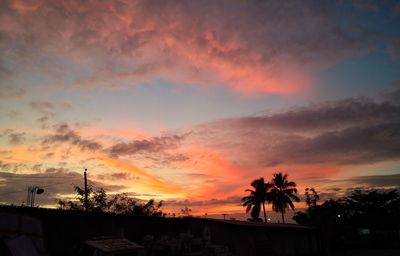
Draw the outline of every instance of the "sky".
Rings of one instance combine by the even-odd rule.
[[[255,0],[187,1],[120,0],[102,1],[0,0],[0,203],[19,205],[25,201],[27,186],[41,186],[46,192],[36,198],[38,204],[44,207],[54,207],[58,198],[74,198],[73,186],[83,184],[82,172],[87,167],[91,186],[105,188],[108,193],[125,193],[143,199],[164,200],[165,211],[176,212],[187,206],[196,214],[240,213],[244,211],[239,201],[253,180],[260,177],[270,180],[275,172],[289,173],[289,179],[295,181],[301,195],[306,187],[314,187],[324,199],[340,197],[355,189],[391,189],[400,187],[400,3],[396,1],[262,1]]]

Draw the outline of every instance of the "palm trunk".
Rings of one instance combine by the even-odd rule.
[[[281,210],[282,222],[285,223],[284,214],[283,210],[282,212]]]
[[[264,222],[267,223],[266,213],[265,208],[265,204],[266,203],[262,202],[264,217]]]

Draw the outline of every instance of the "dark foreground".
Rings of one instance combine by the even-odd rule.
[[[11,207],[0,207],[0,255],[54,255],[58,256],[69,255],[168,255],[235,255],[239,256],[264,255],[354,255],[400,255],[398,250],[374,251],[344,251],[329,253],[332,249],[324,240],[324,236],[319,229],[305,226],[285,224],[268,224],[193,218],[167,218],[136,216],[124,216],[104,213],[27,208]],[[29,254],[22,254],[27,250]]]

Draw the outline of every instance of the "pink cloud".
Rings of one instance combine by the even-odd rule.
[[[286,94],[307,90],[312,72],[344,58],[368,51],[374,43],[372,33],[361,29],[343,28],[339,33],[334,21],[336,17],[334,8],[330,9],[319,3],[301,3],[293,2],[285,4],[279,1],[272,1],[263,3],[248,1],[204,1],[198,2],[162,1],[60,1],[13,1],[4,3],[1,18],[5,25],[0,27],[6,41],[12,44],[18,42],[17,48],[21,52],[41,51],[44,56],[59,57],[69,61],[72,65],[85,67],[87,72],[72,74],[78,86],[101,86],[113,88],[124,89],[123,82],[132,82],[138,84],[159,80],[167,80],[173,83],[188,83],[206,86],[226,86],[241,93],[271,93]],[[28,57],[37,59],[36,55],[17,54],[14,59],[21,61]],[[60,76],[72,75],[68,65],[61,68],[65,73]],[[47,65],[45,69],[53,69],[52,65]],[[41,59],[42,66],[47,59]]]

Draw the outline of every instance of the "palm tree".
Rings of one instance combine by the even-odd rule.
[[[271,186],[269,183],[265,183],[264,178],[260,178],[255,180],[251,183],[251,186],[255,189],[247,189],[244,191],[249,192],[250,192],[250,195],[242,198],[243,206],[247,207],[246,208],[246,212],[247,214],[250,210],[250,214],[253,220],[258,220],[261,209],[261,205],[262,206],[264,215],[264,221],[267,222],[265,207],[265,202],[269,202],[269,195],[268,191]]]
[[[285,223],[284,214],[290,207],[293,211],[295,207],[292,201],[293,200],[299,203],[300,199],[297,195],[296,183],[288,180],[288,175],[280,173],[275,173],[273,178],[271,181],[272,188],[270,189],[271,197],[272,207],[274,211],[281,213],[282,218],[282,222]]]

